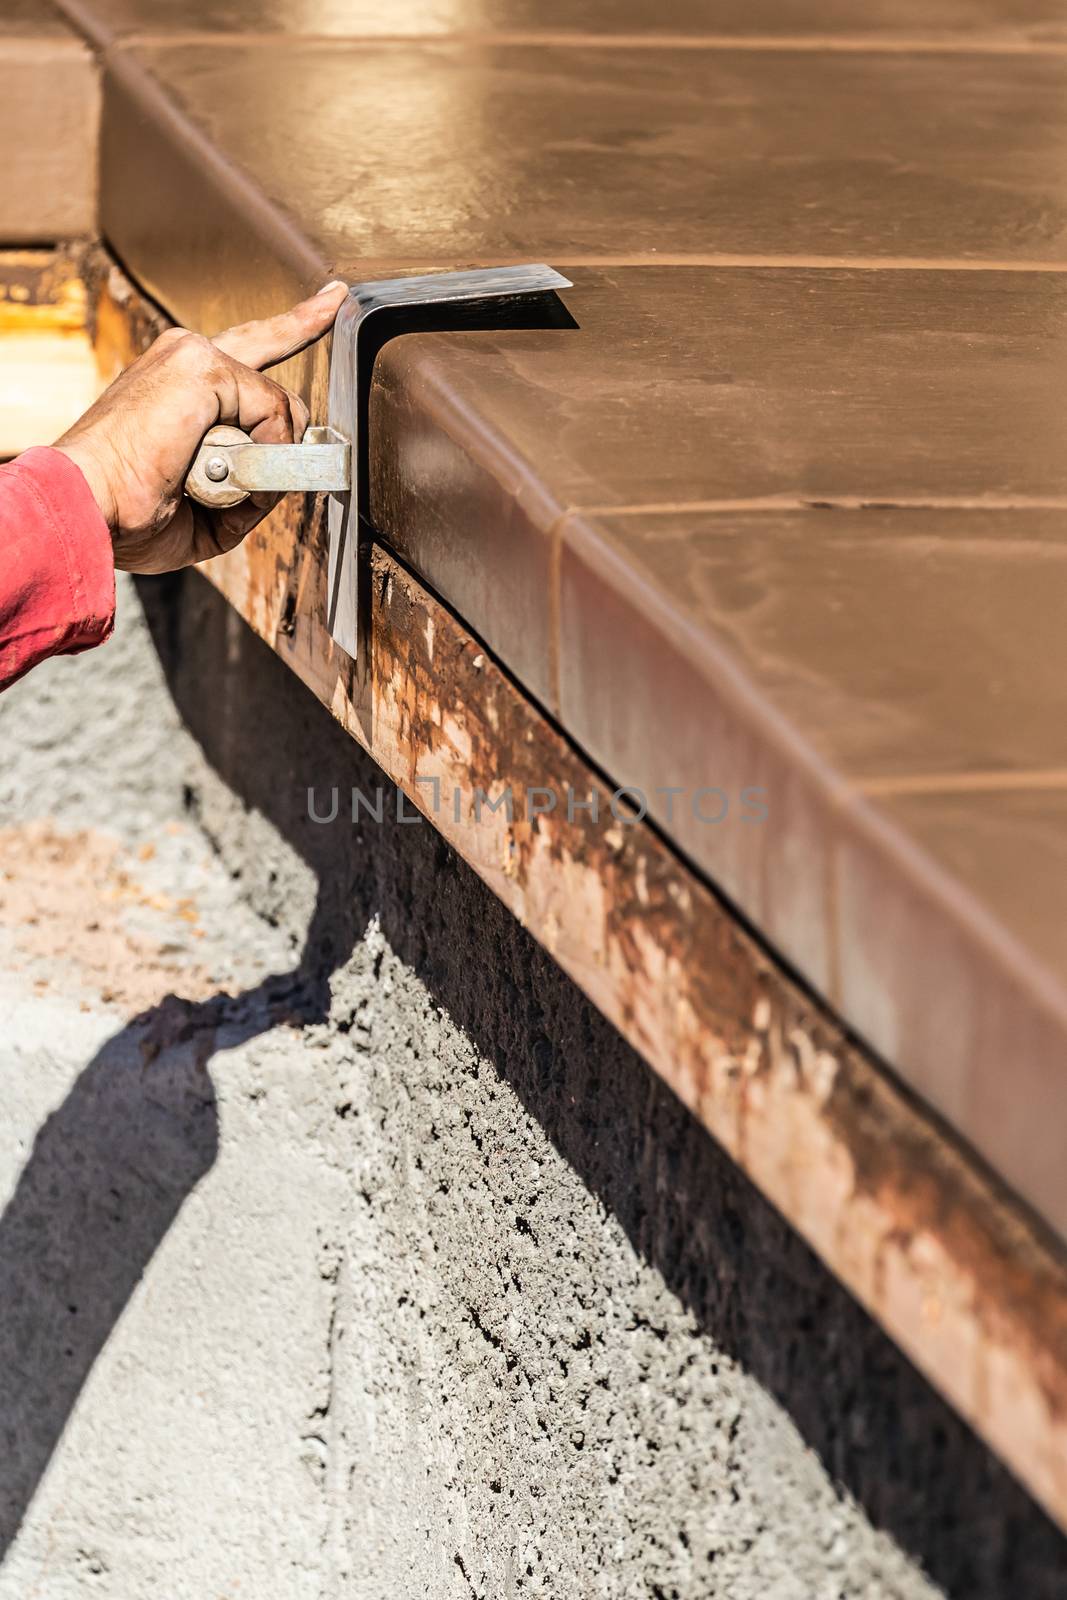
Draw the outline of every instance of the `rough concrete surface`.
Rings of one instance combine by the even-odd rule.
[[[40,669],[0,700],[0,1518],[0,1598],[99,1594],[134,1600],[519,1596],[788,1600],[1052,1597],[1067,1588],[1066,1544],[655,1079],[426,825],[316,825],[307,818],[307,786],[369,789],[384,779],[199,577],[123,586],[119,635],[100,653]]]

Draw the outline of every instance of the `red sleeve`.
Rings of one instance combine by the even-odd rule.
[[[0,691],[50,655],[81,651],[105,641],[113,628],[115,603],[114,561],[110,532],[80,469],[62,452],[49,448],[32,448],[0,469]]]

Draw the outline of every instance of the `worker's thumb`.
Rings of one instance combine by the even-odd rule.
[[[213,341],[218,348],[243,365],[259,370],[272,366],[312,344],[330,329],[348,292],[346,284],[338,280],[327,285],[315,295],[284,312],[272,317],[235,326],[216,335]]]

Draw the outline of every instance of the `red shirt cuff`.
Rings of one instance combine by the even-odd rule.
[[[79,652],[103,642],[113,630],[115,607],[114,555],[109,529],[81,470],[64,453],[48,446],[30,449],[0,469],[0,543],[5,571],[0,582],[0,684],[11,682],[47,655]]]

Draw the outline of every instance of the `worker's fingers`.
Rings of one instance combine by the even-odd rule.
[[[247,430],[256,444],[285,444],[298,442],[296,397],[283,389],[275,407],[261,422],[250,425]]]
[[[338,280],[289,310],[272,317],[235,326],[216,335],[212,342],[220,349],[244,365],[258,370],[274,365],[312,344],[330,329],[348,292],[347,286]]]
[[[251,436],[256,443],[299,443],[302,439],[309,420],[309,411],[303,401],[293,392],[284,389],[280,392],[284,398],[285,410],[273,412],[261,423],[249,429]]]
[[[271,379],[231,359],[224,358],[214,376],[218,405],[218,421],[235,425],[246,432],[258,443],[293,443],[302,438],[308,415],[307,409],[299,398]]]

